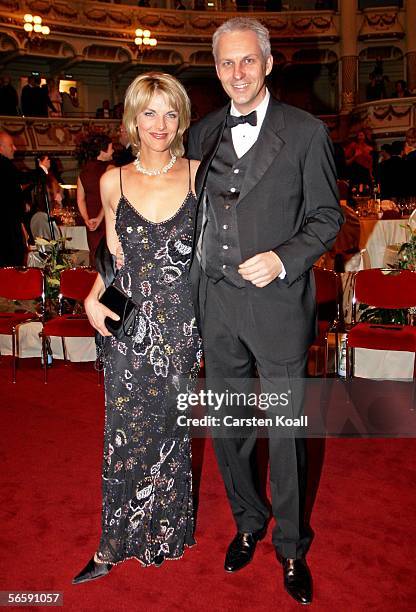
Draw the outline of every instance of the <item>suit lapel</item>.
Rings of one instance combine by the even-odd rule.
[[[203,188],[205,185],[208,171],[211,163],[215,155],[221,141],[225,125],[225,119],[229,109],[229,104],[216,114],[211,128],[205,137],[202,146],[202,160],[197,172],[196,179],[196,191],[200,199]]]
[[[251,159],[245,175],[245,177],[237,204],[241,202],[260,180],[267,170],[284,147],[285,143],[278,133],[284,126],[284,118],[280,103],[271,97],[269,104],[256,144],[254,145],[257,149]]]

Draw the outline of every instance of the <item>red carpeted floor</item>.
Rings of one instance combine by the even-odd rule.
[[[194,455],[196,473],[201,472],[197,532],[197,546],[187,551],[183,559],[165,564],[160,568],[142,568],[134,559],[116,567],[108,577],[94,583],[72,586],[71,579],[89,559],[98,544],[100,525],[100,478],[103,422],[103,397],[90,364],[66,366],[56,362],[49,374],[49,385],[43,385],[42,373],[35,360],[23,360],[16,385],[10,383],[9,361],[0,358],[1,477],[2,485],[0,544],[1,551],[0,590],[64,591],[64,610],[84,611],[217,611],[252,610],[256,612],[299,609],[283,591],[281,575],[270,541],[270,535],[259,545],[253,563],[236,575],[228,575],[222,570],[225,548],[234,534],[234,528],[210,442],[196,441]],[[364,440],[331,439],[327,441],[321,479],[312,516],[315,539],[309,555],[309,561],[315,580],[315,596],[313,608],[319,611],[361,611],[414,610],[416,597],[414,537],[416,498],[414,443],[412,439]],[[322,448],[318,441],[311,445],[312,470],[316,470]]]

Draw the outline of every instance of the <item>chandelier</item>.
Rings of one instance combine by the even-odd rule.
[[[146,29],[144,30],[140,28],[135,30],[135,37],[134,42],[137,47],[141,50],[143,50],[147,47],[155,47],[157,44],[157,39],[151,37],[151,32]]]
[[[46,25],[42,25],[42,18],[37,15],[25,14],[23,19],[24,23],[23,27],[28,36],[30,37],[34,35],[37,36],[48,36],[50,32],[50,28]]]

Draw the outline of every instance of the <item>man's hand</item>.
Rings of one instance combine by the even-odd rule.
[[[271,282],[276,279],[283,270],[283,266],[281,261],[277,254],[272,251],[268,251],[254,256],[239,265],[238,271],[244,279],[253,283],[257,287],[262,288],[266,286]]]

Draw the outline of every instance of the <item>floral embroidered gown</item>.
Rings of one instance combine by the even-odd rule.
[[[177,424],[178,413],[176,402],[178,390],[193,389],[198,372],[201,355],[200,341],[195,323],[190,287],[187,276],[192,246],[193,227],[196,201],[190,186],[187,197],[177,212],[165,222],[154,223],[144,218],[123,195],[120,172],[121,195],[116,216],[116,229],[124,254],[124,264],[118,273],[115,282],[125,293],[137,301],[142,301],[134,334],[120,341],[112,337],[106,338],[104,351],[106,408],[103,471],[102,534],[97,556],[100,561],[114,564],[135,556],[143,565],[152,565],[156,556],[161,555],[168,559],[180,559],[186,546],[194,545],[193,526],[191,452],[188,429]]]

